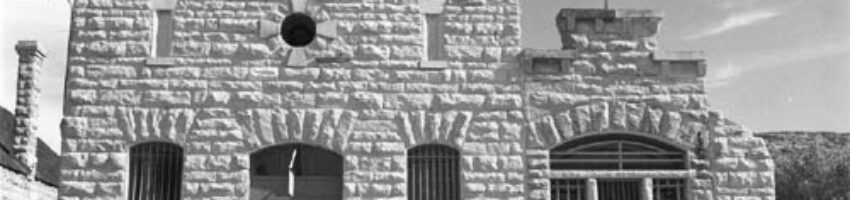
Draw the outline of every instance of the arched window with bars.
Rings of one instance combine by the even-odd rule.
[[[459,164],[459,152],[452,148],[444,145],[434,144],[429,144],[416,147],[408,150],[408,158],[407,162],[408,168],[408,191],[407,195],[409,200],[455,200],[460,199]]]
[[[693,173],[689,170],[688,147],[653,136],[633,133],[605,133],[600,134],[581,136],[553,148],[549,151],[549,159],[552,178],[550,182],[551,200],[584,200],[594,198],[591,200],[638,200],[642,199],[665,200],[687,200],[687,180]]]
[[[250,200],[302,199],[321,200],[341,200],[343,183],[343,163],[342,156],[326,149],[304,144],[288,144],[271,147],[261,150],[252,154],[250,159],[251,181]]]
[[[180,199],[181,194],[182,170],[184,158],[183,153],[183,149],[179,146],[174,144],[162,142],[150,142],[133,146],[130,150],[130,175],[129,184],[130,190],[128,196],[128,200],[167,200]]]

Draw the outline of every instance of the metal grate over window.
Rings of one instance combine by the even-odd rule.
[[[175,200],[180,198],[183,161],[184,161],[182,148],[173,144],[158,142],[138,144],[130,149],[130,188],[128,200]]]
[[[686,179],[653,179],[653,194],[654,200],[686,200]]]
[[[640,189],[641,184],[640,180],[631,179],[621,180],[616,179],[612,180],[600,179],[597,184],[598,184],[598,188],[599,200],[641,200],[641,193]]]
[[[441,145],[424,145],[409,150],[407,163],[408,167],[408,199],[413,200],[455,200],[460,199],[459,164],[459,153],[453,148]]]
[[[564,169],[575,170],[575,169],[598,170],[655,170],[678,169],[687,169],[687,154],[682,148],[646,137],[633,134],[600,134],[600,135],[577,139],[561,145],[555,148],[550,151],[550,162],[552,170]]]
[[[586,180],[582,179],[555,179],[551,180],[550,184],[551,200],[586,200]]]
[[[322,200],[334,200],[343,199],[343,157],[335,153],[323,148],[302,144],[287,144],[267,148],[251,154],[251,178],[249,200],[258,200],[299,199]]]

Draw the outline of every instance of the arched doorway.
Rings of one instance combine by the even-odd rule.
[[[293,200],[297,199],[324,200],[342,200],[343,172],[343,161],[341,156],[331,151],[317,147],[303,144],[287,144],[264,149],[251,154],[251,179],[250,200]]]

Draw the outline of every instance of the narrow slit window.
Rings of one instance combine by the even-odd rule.
[[[425,145],[408,150],[408,159],[407,163],[408,167],[408,200],[456,200],[460,199],[459,164],[459,153],[453,148],[441,145]]]
[[[154,48],[154,55],[157,57],[167,57],[171,56],[173,33],[174,26],[174,22],[171,10],[156,10],[156,17],[157,27],[155,36],[155,41],[153,44]]]
[[[130,155],[130,181],[129,185],[130,189],[128,197],[129,200],[136,200],[159,199],[163,200],[174,199],[180,199],[183,160],[183,151],[181,147],[173,144],[156,142],[142,144],[132,147]]]
[[[442,52],[444,51],[443,25],[443,16],[440,14],[425,14],[426,25],[427,33],[426,41],[427,55],[427,60],[442,60],[443,58]]]

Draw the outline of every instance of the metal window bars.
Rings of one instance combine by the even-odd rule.
[[[583,138],[583,140],[566,143],[555,148],[550,151],[550,165],[552,170],[565,169],[608,170],[655,170],[678,169],[687,169],[687,153],[683,150],[670,145],[639,136],[627,135],[608,134],[593,138]]]
[[[130,149],[130,178],[129,186],[130,190],[128,196],[128,200],[176,200],[180,198],[181,188],[183,160],[183,151],[181,147],[173,144],[158,142],[138,144]]]
[[[597,189],[598,187],[599,200],[641,200],[641,181],[638,179],[599,179]]]
[[[587,188],[586,184],[586,180],[582,179],[555,179],[550,181],[550,194],[552,200],[586,200],[587,196],[586,192]]]
[[[249,199],[253,200],[266,199],[313,199],[317,200],[338,199],[343,199],[343,157],[329,150],[310,145],[300,144],[288,144],[271,147],[252,153],[250,159],[251,179],[249,195]]]
[[[453,148],[441,145],[424,145],[409,150],[407,163],[408,167],[408,200],[455,200],[460,199],[459,164],[459,153]]]
[[[653,188],[652,186],[654,200],[686,200],[686,179],[653,179]]]

